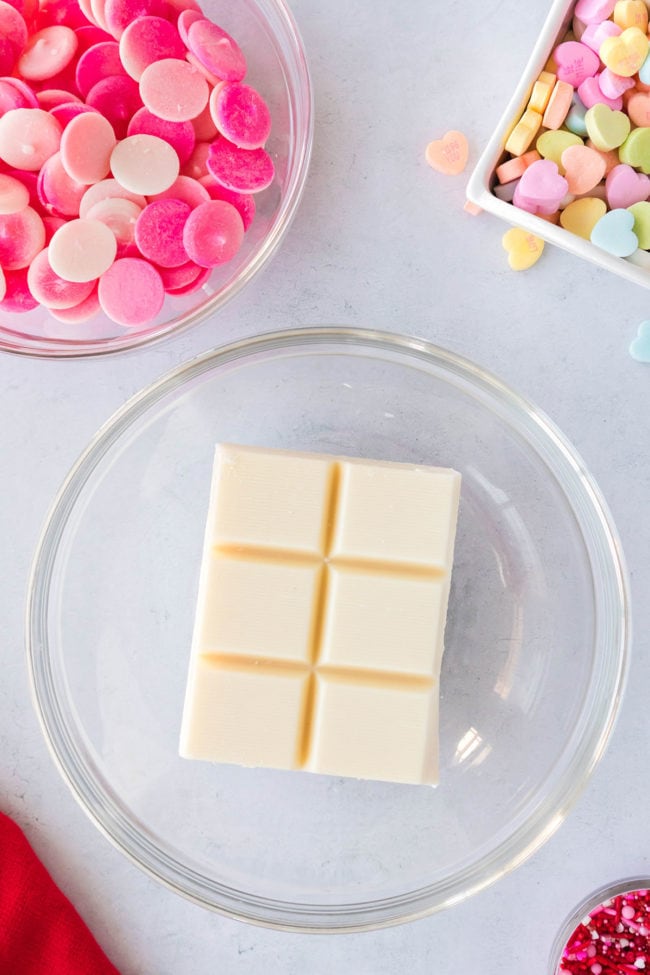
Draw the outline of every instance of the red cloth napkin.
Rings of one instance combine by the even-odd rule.
[[[70,902],[60,891],[34,853],[22,831],[11,819],[0,813],[0,974],[5,975],[119,975],[118,971],[108,960]]]

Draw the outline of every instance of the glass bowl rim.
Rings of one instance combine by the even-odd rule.
[[[314,134],[314,92],[306,49],[296,20],[286,0],[268,0],[283,23],[301,73],[300,81],[301,87],[297,94],[305,114],[303,137],[297,139],[295,171],[288,186],[288,191],[282,200],[274,225],[254,256],[231,283],[222,291],[205,300],[200,306],[189,312],[183,313],[151,333],[145,331],[131,336],[128,331],[105,339],[95,339],[86,343],[76,340],[48,350],[38,343],[22,345],[6,339],[7,330],[0,327],[0,352],[27,358],[63,361],[111,356],[153,345],[203,322],[212,314],[220,310],[243,289],[256,274],[264,268],[276,253],[294,219],[304,192],[313,150]]]
[[[72,467],[52,503],[33,557],[26,610],[26,646],[33,703],[50,753],[78,802],[101,832],[141,869],[190,901],[236,919],[272,928],[303,933],[339,933],[377,929],[417,919],[452,905],[485,888],[527,860],[558,829],[581,794],[606,748],[620,707],[628,667],[630,628],[629,581],[619,537],[603,496],[577,452],[546,414],[481,366],[423,339],[375,329],[330,325],[265,332],[206,351],[175,368],[133,395],[103,424]],[[562,776],[540,806],[491,851],[452,876],[427,887],[381,900],[335,905],[307,905],[266,898],[214,884],[155,845],[124,816],[82,760],[55,692],[48,636],[48,606],[50,583],[59,543],[77,499],[96,466],[134,420],[188,380],[241,358],[282,350],[311,350],[320,346],[344,352],[346,346],[428,362],[473,390],[488,395],[531,434],[537,436],[563,467],[568,482],[561,484],[565,499],[574,512],[578,503],[598,552],[599,581],[606,587],[611,612],[597,615],[593,672],[600,670],[598,682],[592,673],[583,709],[588,709],[587,727]]]

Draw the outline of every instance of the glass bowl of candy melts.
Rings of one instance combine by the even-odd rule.
[[[103,833],[148,873],[206,908],[275,927],[326,932],[381,927],[451,906],[515,868],[559,827],[602,754],[620,704],[627,657],[627,585],[618,541],[600,494],[575,451],[548,419],[480,367],[423,341],[386,333],[329,326],[262,335],[211,351],[176,370],[126,404],[105,426],[72,471],[54,505],[34,563],[28,614],[28,645],[35,700],[48,743],[76,798]],[[254,446],[453,467],[463,476],[440,691],[440,773],[437,787],[195,761],[179,758],[179,739],[215,442],[226,441]],[[387,599],[401,649],[413,614],[401,600]],[[250,616],[263,622],[268,595],[260,585],[249,588]],[[385,716],[395,740],[384,746],[393,757],[403,751],[398,722]],[[404,514],[404,499],[393,493],[394,523]],[[351,704],[347,713],[363,727],[363,709]]]
[[[244,286],[275,251],[297,207],[306,177],[312,143],[312,100],[310,79],[300,36],[284,0],[207,0],[201,8],[196,0],[53,0],[21,0],[0,2],[0,349],[34,355],[75,356],[111,352],[142,344],[203,319]]]
[[[632,975],[650,970],[650,877],[635,877],[618,883],[604,886],[583,900],[571,914],[559,932],[551,955],[551,975]]]
[[[589,261],[650,288],[650,42],[648,35],[648,8],[644,0],[555,0],[516,92],[467,185],[469,198],[482,208]]]

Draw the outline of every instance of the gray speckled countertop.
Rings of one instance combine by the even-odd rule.
[[[650,316],[650,294],[550,247],[534,270],[518,275],[509,272],[500,241],[505,228],[492,217],[471,218],[463,212],[464,177],[446,178],[431,171],[424,162],[424,145],[450,128],[461,128],[470,137],[473,163],[510,94],[546,12],[546,4],[496,0],[455,4],[416,0],[406,3],[292,0],[311,59],[317,106],[315,157],[302,206],[277,258],[216,320],[148,350],[104,361],[57,363],[0,357],[2,490],[0,514],[1,561],[0,806],[18,819],[54,876],[79,909],[124,975],[330,975],[377,975],[476,972],[485,975],[546,975],[548,952],[558,926],[575,901],[601,883],[650,870],[650,845],[641,828],[650,800],[648,768],[650,660],[650,517],[650,369],[633,362],[626,350],[640,320]],[[533,859],[494,887],[450,911],[413,924],[375,933],[340,937],[288,935],[238,924],[194,907],[143,875],[102,837],[77,806],[50,759],[30,703],[23,644],[23,609],[29,563],[45,512],[66,471],[100,424],[131,394],[178,363],[212,345],[274,327],[327,323],[368,325],[419,334],[478,361],[534,400],[571,438],[598,479],[619,526],[632,577],[635,641],[630,681],[622,713],[608,753],[565,825]]]

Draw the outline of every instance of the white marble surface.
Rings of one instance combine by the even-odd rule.
[[[533,271],[518,276],[508,271],[500,242],[504,227],[488,215],[473,219],[462,212],[464,179],[435,175],[422,160],[425,143],[450,128],[462,128],[470,137],[473,161],[498,117],[546,13],[545,2],[411,0],[407,3],[293,0],[310,56],[318,102],[314,164],[299,214],[276,260],[215,320],[149,350],[104,361],[62,363],[0,358],[1,390],[0,619],[0,807],[17,818],[56,879],[77,906],[124,975],[272,975],[299,975],[479,972],[483,975],[546,975],[548,952],[559,923],[576,900],[602,882],[650,870],[650,844],[647,837],[650,652],[650,543],[650,369],[633,362],[626,350],[639,321],[650,314],[650,294],[550,248]],[[619,526],[631,571],[636,638],[628,693],[610,749],[568,821],[539,854],[495,887],[446,913],[383,932],[339,937],[286,935],[229,921],[190,905],[139,872],[98,833],[78,807],[50,761],[30,704],[23,645],[23,607],[30,559],[46,509],[67,470],[95,430],[129,395],[173,366],[212,345],[273,327],[330,322],[371,325],[423,335],[479,361],[536,401],[572,439],[601,484]]]

